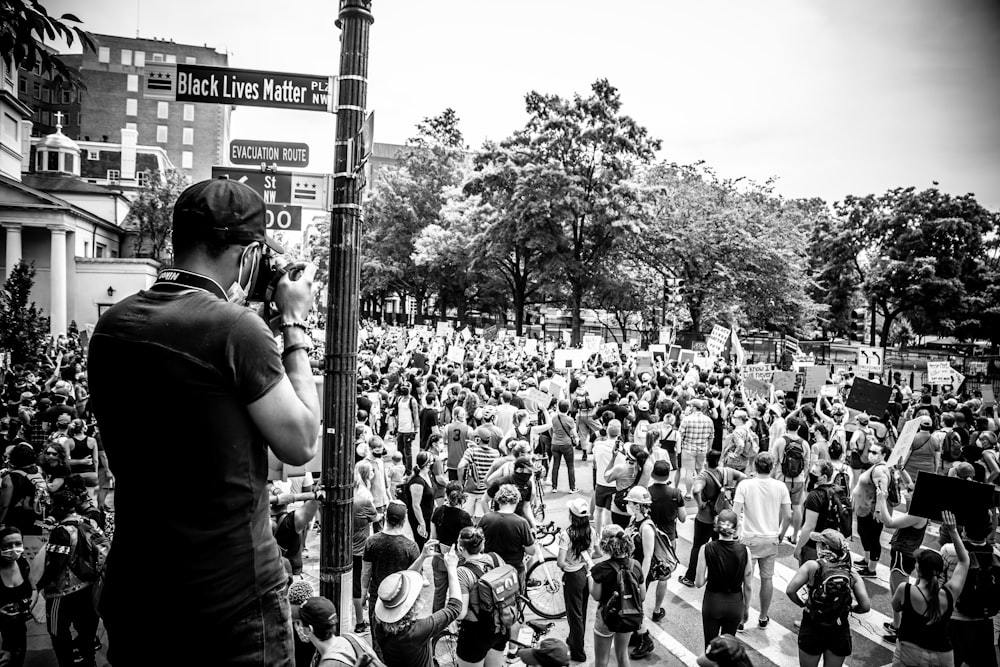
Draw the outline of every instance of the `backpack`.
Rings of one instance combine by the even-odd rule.
[[[18,499],[12,501],[11,508],[16,507],[23,512],[32,513],[42,520],[46,517],[51,506],[51,499],[46,481],[41,472],[27,473],[18,469],[11,469],[10,472],[31,483],[33,489],[30,493],[23,484],[17,485],[22,487],[24,494]]]
[[[486,568],[477,563],[467,563],[462,566],[478,576],[476,586],[470,593],[469,608],[473,610],[479,622],[491,617],[495,635],[506,634],[517,620],[517,601],[520,590],[520,585],[517,571],[512,565],[505,563],[496,553],[491,553],[494,565]]]
[[[664,531],[660,529],[652,519],[646,519],[654,529],[654,551],[649,574],[651,580],[668,580],[678,565],[679,561],[670,538]]]
[[[633,632],[639,629],[642,623],[644,615],[643,607],[644,589],[632,571],[630,560],[624,567],[615,560],[608,561],[617,572],[617,581],[616,588],[606,604],[601,610],[602,619],[609,630],[617,633],[622,632]]]
[[[953,430],[946,431],[942,429],[937,432],[944,434],[942,442],[942,457],[944,461],[951,462],[962,460],[962,446],[960,436]]]
[[[786,443],[782,456],[781,471],[783,476],[787,479],[793,479],[801,475],[805,467],[805,451],[804,444],[796,437],[791,440],[787,434],[785,435]]]
[[[824,524],[820,529],[820,531],[830,528],[837,530],[847,539],[851,539],[853,526],[853,511],[848,483],[841,485],[838,481],[842,475],[846,479],[846,473],[840,471],[834,475],[834,484],[826,488],[827,497]]]
[[[902,501],[901,492],[902,484],[899,471],[894,467],[886,465],[889,480],[887,487],[887,504],[892,507],[899,505]]]
[[[955,603],[955,609],[964,615],[971,618],[994,617],[1000,610],[1000,558],[994,552],[990,544],[978,546],[963,541],[970,555],[970,564],[965,584]]]
[[[71,559],[69,567],[83,582],[96,582],[103,575],[108,554],[110,550],[110,542],[98,526],[91,520],[75,520],[64,521],[62,525],[76,527],[77,541],[75,552]]]
[[[818,624],[828,626],[839,625],[849,612],[852,602],[853,581],[850,572],[850,562],[834,563],[821,559],[816,562],[820,565],[814,576],[805,608],[811,619]]]
[[[371,646],[359,636],[350,632],[344,632],[339,635],[347,640],[350,644],[357,658],[354,664],[357,667],[385,667],[385,663],[381,661]]]
[[[717,483],[718,491],[712,503],[711,509],[713,516],[718,514],[725,510],[731,509],[733,505],[734,491],[734,487],[730,486],[726,467],[721,467],[722,472],[721,476],[717,476],[712,473],[711,469],[706,468],[706,471],[713,479]]]

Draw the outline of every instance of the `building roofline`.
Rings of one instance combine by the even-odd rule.
[[[118,232],[124,232],[124,228],[115,223],[100,217],[61,198],[46,192],[31,187],[21,182],[0,174],[0,186],[7,186],[21,191],[42,201],[40,204],[24,204],[6,203],[0,204],[0,208],[31,211],[32,210],[61,210],[99,226]],[[107,194],[116,196],[128,202],[127,198],[120,194],[109,190]]]

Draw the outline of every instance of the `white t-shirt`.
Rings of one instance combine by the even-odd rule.
[[[744,480],[737,485],[734,497],[734,504],[743,504],[743,514],[741,528],[741,537],[760,537],[777,538],[780,527],[780,513],[782,505],[790,505],[790,495],[786,484],[769,476],[759,476]]]
[[[605,481],[605,474],[610,464],[614,450],[614,440],[600,439],[595,442],[592,453],[594,458],[594,463],[597,475],[597,485],[614,488],[617,484],[613,482],[609,483]]]

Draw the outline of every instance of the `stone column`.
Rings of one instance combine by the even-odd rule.
[[[6,278],[10,277],[14,268],[23,257],[22,244],[22,225],[14,223],[3,223],[6,233],[6,247],[5,262]]]
[[[51,237],[50,284],[51,293],[50,308],[50,332],[54,337],[67,332],[67,280],[66,229],[54,227],[49,229]]]

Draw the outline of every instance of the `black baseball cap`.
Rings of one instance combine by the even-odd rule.
[[[283,253],[282,246],[266,235],[266,205],[261,195],[245,184],[226,178],[217,178],[201,181],[190,186],[181,193],[174,206],[173,217],[173,227],[194,232],[203,237],[217,239],[236,244],[248,244],[254,242],[262,242],[278,253]]]

